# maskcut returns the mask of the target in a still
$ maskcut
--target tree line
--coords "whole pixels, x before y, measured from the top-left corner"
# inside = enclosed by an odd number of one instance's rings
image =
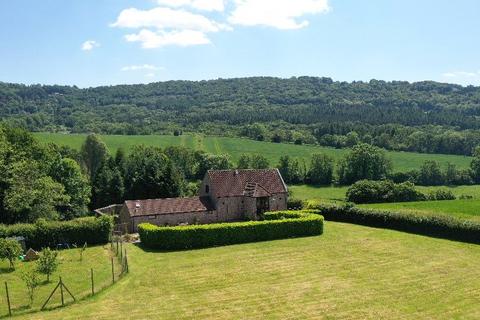
[[[91,132],[110,134],[168,134],[184,132],[199,132],[224,135],[240,135],[277,142],[284,141],[295,143],[315,143],[337,147],[349,147],[356,140],[389,149],[434,153],[471,154],[473,149],[480,141],[480,125],[477,119],[480,114],[480,88],[427,81],[414,83],[400,81],[338,82],[329,78],[307,77],[294,77],[287,79],[267,77],[251,77],[253,78],[222,79],[207,81],[171,81],[137,85],[123,85],[80,89],[74,86],[49,86],[0,83],[0,119],[16,127],[20,126],[32,131]],[[265,130],[258,131],[254,124],[262,124]]]
[[[116,203],[121,203],[127,199],[145,199],[196,195],[200,182],[207,170],[242,168],[261,169],[275,167],[279,169],[286,183],[291,184],[303,183],[322,185],[338,184],[349,185],[361,180],[391,180],[397,184],[408,181],[421,185],[465,184],[480,183],[480,148],[476,148],[470,168],[460,169],[450,163],[444,169],[435,161],[426,161],[419,169],[406,172],[392,172],[391,162],[383,149],[364,143],[356,144],[337,162],[328,155],[320,153],[312,155],[309,162],[288,156],[281,157],[276,165],[260,154],[243,154],[235,164],[226,154],[213,154],[178,146],[162,148],[139,145],[126,152],[120,148],[112,155],[103,141],[95,134],[89,134],[79,150],[53,144],[42,145],[26,130],[0,125],[0,169],[4,173],[0,178],[0,223],[34,222],[41,218],[49,220],[66,220],[90,214],[93,209]]]

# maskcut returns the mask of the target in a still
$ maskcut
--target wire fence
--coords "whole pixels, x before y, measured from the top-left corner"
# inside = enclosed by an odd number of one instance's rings
[[[106,263],[95,263],[94,267],[88,268],[84,265],[68,272],[70,273],[59,276],[58,281],[44,282],[34,291],[34,298],[32,302],[30,299],[29,291],[24,282],[18,279],[15,281],[3,281],[3,292],[0,296],[0,318],[58,308],[68,305],[92,296],[111,286],[119,280],[129,272],[129,267],[127,251],[124,245],[122,238],[117,236],[113,236],[109,245],[103,246],[104,250],[108,250],[108,258],[104,257]],[[81,260],[84,254],[80,251]]]

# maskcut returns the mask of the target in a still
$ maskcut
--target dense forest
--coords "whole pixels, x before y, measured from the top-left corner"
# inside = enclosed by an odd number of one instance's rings
[[[275,142],[314,143],[337,147],[350,147],[360,142],[368,143],[388,149],[431,153],[470,154],[480,142],[480,87],[438,83],[429,81],[413,83],[399,81],[389,82],[374,80],[367,82],[336,82],[328,78],[302,77],[285,79],[266,77],[255,77],[204,81],[173,81],[153,83],[144,85],[122,85],[81,89],[74,86],[49,86],[0,83],[0,119],[10,125],[34,131],[89,132],[113,134],[179,134],[190,131],[214,134],[244,136],[260,140],[270,140]]]

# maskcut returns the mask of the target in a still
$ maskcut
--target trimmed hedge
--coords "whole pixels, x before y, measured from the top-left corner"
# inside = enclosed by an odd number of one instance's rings
[[[113,219],[108,216],[103,216],[98,218],[90,217],[80,218],[68,221],[50,221],[40,220],[33,224],[0,225],[0,238],[16,236],[23,236],[26,240],[26,246],[29,248],[40,249],[46,247],[55,247],[58,243],[81,244],[86,242],[90,245],[97,244],[103,244],[108,242],[113,228]]]
[[[317,214],[321,214],[325,219],[330,221],[345,222],[375,227],[384,228],[441,238],[472,243],[480,244],[480,223],[456,218],[443,215],[424,215],[416,214],[364,209],[348,205],[341,206],[333,205],[318,204],[311,209],[316,209]]]
[[[263,241],[295,237],[319,235],[323,233],[323,217],[317,215],[306,213],[300,214],[287,212],[280,213],[265,213],[265,221],[254,221],[210,224],[168,227],[156,226],[148,223],[140,224],[138,228],[142,245],[148,248],[164,250],[171,250],[188,249],[227,245],[251,242]]]

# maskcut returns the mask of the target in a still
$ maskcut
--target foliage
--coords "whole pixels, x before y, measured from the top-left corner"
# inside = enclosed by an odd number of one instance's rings
[[[20,255],[23,251],[21,246],[18,241],[17,241],[13,239],[8,239],[0,238],[0,260],[7,259],[9,262],[11,270],[15,268],[14,262]]]
[[[98,170],[106,160],[108,154],[108,150],[106,146],[96,134],[89,134],[81,148],[80,152],[82,163],[91,181],[93,181]]]
[[[380,228],[384,228],[408,232],[430,236],[480,244],[480,222],[470,221],[442,215],[427,215],[397,212],[372,210],[360,208],[349,205],[340,206],[336,205],[318,204],[310,209],[316,209],[318,214],[324,216],[326,220],[332,221],[352,223]]]
[[[388,180],[379,181],[365,180],[360,180],[349,187],[346,193],[346,200],[352,202],[359,204],[362,203],[371,203],[394,202],[418,201],[425,200],[427,197],[416,189],[414,184],[410,182],[405,182],[396,184]]]
[[[0,118],[16,127],[22,126],[32,131],[91,132],[111,134],[123,134],[180,133],[178,127],[184,131],[214,134],[240,135],[258,140],[299,143],[317,142],[323,145],[338,147],[349,147],[361,141],[394,150],[470,155],[474,147],[480,144],[480,133],[477,118],[480,113],[478,98],[480,88],[438,83],[429,81],[412,83],[398,81],[390,82],[374,80],[367,82],[357,81],[350,83],[333,81],[329,78],[297,77],[286,79],[267,77],[237,78],[206,81],[176,81],[160,82],[142,85],[124,85],[82,89],[66,86],[47,86],[0,83]]]
[[[326,185],[331,184],[333,180],[334,162],[333,158],[325,154],[315,153],[317,154],[312,154],[311,159],[310,166],[307,175],[307,181],[312,184],[317,184]]]
[[[39,218],[54,219],[72,217],[85,214],[85,204],[88,200],[88,186],[85,178],[80,171],[74,160],[65,157],[64,149],[53,145],[42,145],[29,133],[23,130],[0,125],[0,170],[4,173],[0,178],[0,223],[32,222]]]
[[[47,282],[51,281],[50,280],[50,275],[54,273],[55,272],[57,268],[59,263],[57,258],[58,256],[58,252],[47,247],[47,248],[42,249],[42,250],[39,255],[39,257],[36,263],[36,271],[47,276]]]
[[[456,198],[452,191],[444,188],[440,188],[430,192],[427,195],[427,200],[455,200]]]
[[[391,167],[391,162],[386,156],[384,151],[376,147],[366,144],[358,144],[352,148],[348,154],[346,154],[339,164],[338,171],[338,179],[341,184],[350,184],[362,179],[375,180],[379,180],[385,178]]]
[[[237,168],[242,169],[266,169],[270,167],[270,165],[268,159],[262,155],[258,154],[242,154],[239,159],[238,162]]]
[[[62,158],[52,166],[52,177],[59,183],[63,185],[65,189],[65,193],[70,199],[68,207],[62,218],[67,219],[84,215],[88,211],[87,207],[90,201],[91,192],[91,188],[87,177],[83,174],[79,165],[77,162],[69,158]]]
[[[302,182],[305,180],[306,172],[306,166],[304,162],[300,163],[298,160],[287,155],[280,157],[279,163],[277,167],[281,174],[285,182],[288,183],[297,184]]]
[[[40,282],[38,278],[36,270],[32,269],[30,269],[22,272],[21,277],[25,284],[27,288],[30,305],[30,306],[33,304],[35,291],[36,289],[40,284]]]
[[[183,176],[178,171],[170,159],[164,154],[160,148],[140,146],[136,146],[126,161],[126,172],[125,176],[126,194],[126,199],[143,199],[176,197],[182,194],[185,183]]]
[[[51,221],[39,220],[34,224],[24,224],[0,225],[0,237],[21,236],[25,237],[27,246],[35,249],[39,249],[48,247],[55,248],[57,244],[63,243],[76,244],[82,244],[86,242],[90,244],[103,244],[108,243],[113,226],[112,218],[108,216],[104,216],[97,218],[91,217],[79,218],[68,221]]]
[[[309,236],[322,234],[323,230],[323,218],[319,216],[307,214],[302,215],[302,217],[292,216],[286,219],[280,219],[272,220],[268,219],[270,213],[265,213],[266,221],[257,221],[239,222],[170,227],[161,227],[146,223],[138,225],[140,238],[143,246],[149,248],[165,250],[171,250],[199,248],[269,240],[279,239],[292,237]],[[278,213],[274,214],[278,217]]]

